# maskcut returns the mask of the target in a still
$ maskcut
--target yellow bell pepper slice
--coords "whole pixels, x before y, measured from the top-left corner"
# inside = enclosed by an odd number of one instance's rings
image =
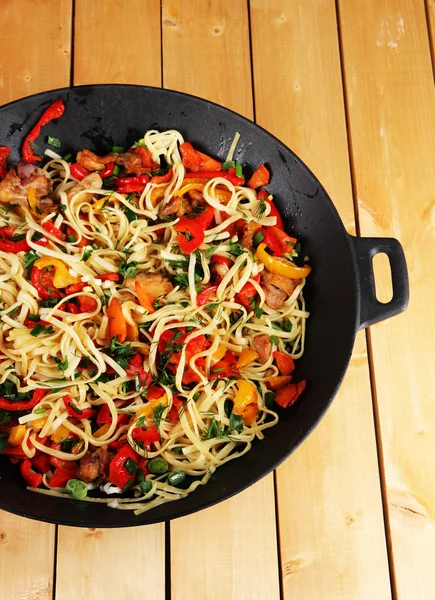
[[[36,214],[36,188],[32,187],[31,186],[28,190],[28,194],[27,198],[28,200],[28,204],[32,213]]]
[[[250,426],[255,420],[259,412],[258,405],[258,393],[254,384],[246,380],[239,380],[237,383],[238,390],[234,398],[233,412],[236,414],[241,415],[245,425]]]
[[[166,393],[163,392],[162,396],[150,402],[142,409],[138,411],[137,416],[143,416],[146,418],[150,418],[157,407],[161,404],[167,407],[168,403],[168,399]]]
[[[256,351],[249,349],[243,349],[237,361],[237,366],[240,368],[247,366],[257,359],[259,355]]]
[[[70,435],[71,431],[64,426],[65,425],[60,425],[53,433],[51,436],[52,440],[56,443],[60,443],[61,442],[63,438],[68,438]]]
[[[24,425],[19,425],[11,428],[8,438],[8,444],[11,446],[19,446],[22,442],[24,438],[26,431],[26,426]]]
[[[224,357],[227,351],[227,347],[223,344],[219,344],[219,345],[215,352],[213,353],[211,363],[214,364],[216,363]]]
[[[299,267],[290,262],[284,258],[271,256],[266,251],[266,244],[262,243],[258,246],[255,254],[256,258],[262,263],[264,264],[268,271],[274,274],[283,276],[292,279],[306,278],[311,270],[310,266],[306,265]]]
[[[101,199],[97,201],[92,204],[92,207],[95,212],[97,212],[101,211],[104,207],[106,203],[110,201],[110,196],[105,196],[107,197],[102,197]]]
[[[47,421],[47,417],[42,417],[37,419],[36,419],[31,422],[32,428],[34,431],[38,431],[42,430]]]
[[[55,273],[53,279],[53,283],[56,288],[64,288],[68,286],[79,282],[80,279],[71,275],[66,265],[60,260],[55,258],[49,257],[44,257],[37,260],[34,264],[38,269],[42,269],[53,266],[55,269]]]
[[[103,425],[93,433],[94,437],[97,438],[101,437],[106,434],[109,429],[111,425],[111,423],[107,423]]]

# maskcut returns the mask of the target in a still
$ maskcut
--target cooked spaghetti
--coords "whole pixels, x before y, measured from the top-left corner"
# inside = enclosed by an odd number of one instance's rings
[[[78,153],[75,162],[52,151],[43,169],[33,166],[29,155],[14,168],[0,172],[0,352],[0,450],[18,464],[29,488],[42,493],[97,502],[139,514],[162,503],[180,499],[208,481],[218,467],[245,454],[278,420],[277,406],[291,406],[306,386],[304,381],[292,382],[294,360],[303,355],[306,313],[302,292],[310,267],[299,262],[300,245],[284,231],[272,198],[262,187],[269,182],[269,172],[262,164],[246,184],[242,168],[231,154],[223,164],[194,149],[176,130],[160,132],[150,130],[129,150],[116,147],[103,158],[86,149]]]

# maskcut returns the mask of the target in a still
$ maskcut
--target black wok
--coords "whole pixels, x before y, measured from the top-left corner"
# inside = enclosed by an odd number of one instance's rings
[[[308,322],[305,354],[297,365],[297,377],[308,381],[307,391],[291,409],[281,411],[279,424],[245,456],[229,463],[217,471],[215,480],[182,500],[163,505],[138,517],[131,512],[112,510],[104,505],[49,497],[27,491],[18,469],[5,458],[0,458],[0,508],[24,516],[61,524],[95,527],[131,526],[171,519],[205,508],[243,490],[276,467],[307,437],[328,408],[341,383],[348,364],[357,330],[402,312],[408,304],[408,281],[405,259],[400,243],[396,239],[357,238],[347,234],[334,206],[321,184],[297,156],[276,138],[250,121],[220,106],[185,94],[147,87],[124,85],[95,85],[46,92],[11,103],[0,108],[0,145],[10,145],[12,164],[18,160],[23,140],[44,109],[59,97],[65,102],[66,111],[61,119],[46,126],[37,142],[39,152],[43,151],[48,134],[62,140],[63,151],[76,151],[86,147],[103,155],[111,145],[127,146],[141,137],[147,129],[177,129],[198,148],[224,160],[235,131],[242,133],[235,159],[254,168],[265,161],[272,170],[270,190],[283,217],[287,230],[294,233],[302,243],[304,254],[309,254],[313,270],[306,287],[305,297],[311,316]],[[379,252],[387,253],[390,261],[393,285],[393,299],[387,304],[381,304],[375,297],[372,257]]]

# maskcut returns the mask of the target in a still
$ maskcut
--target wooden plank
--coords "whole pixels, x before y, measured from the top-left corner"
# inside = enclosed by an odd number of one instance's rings
[[[71,46],[71,22],[72,0],[48,0],[36,3],[32,0],[9,0],[0,4],[0,19],[2,27],[2,51],[0,55],[0,104],[4,104],[18,98],[46,90],[69,85]]]
[[[407,257],[411,288],[411,303],[406,313],[371,329],[378,406],[386,479],[392,550],[398,599],[420,600],[434,597],[435,577],[432,560],[435,549],[435,484],[433,476],[435,468],[435,414],[434,410],[435,378],[433,359],[435,352],[435,315],[430,303],[435,291],[434,260],[435,136],[435,110],[434,85],[424,3],[413,0],[357,0],[339,2],[356,188],[362,234],[368,236],[395,236],[403,243]],[[429,7],[433,24],[433,6],[430,2]]]
[[[323,421],[303,445],[277,470],[277,485],[284,598],[297,600],[390,598],[390,588],[366,347],[364,334],[359,333],[351,363],[341,390]],[[334,0],[318,0],[308,3],[303,0],[252,0],[251,7],[254,76],[257,121],[289,145],[316,173],[334,200],[348,231],[354,232],[354,215],[350,177],[335,8]],[[278,67],[274,77],[268,77],[273,63]]]
[[[161,86],[160,0],[96,0],[92,2],[85,0],[76,0],[75,19],[75,56],[81,58],[74,63],[74,85],[98,83],[122,83]]]
[[[165,596],[165,533],[163,524],[115,530],[96,530],[59,527],[56,590],[56,600],[91,600],[104,597],[112,599],[115,589],[117,596],[127,599],[142,597],[145,581],[148,589],[153,590],[153,599],[162,600]],[[76,0],[74,75],[74,84],[118,82],[148,84],[159,86],[161,82],[160,15],[160,4],[158,0],[120,2],[115,0],[99,0],[92,3]],[[71,573],[74,573],[74,586],[71,586]]]
[[[0,18],[2,25],[2,52],[0,56],[0,105],[21,97],[49,89],[68,85],[70,76],[70,45],[72,0],[48,0],[36,3],[31,0],[1,2],[0,11]],[[54,526],[0,512],[0,566],[1,596],[12,600],[22,600],[26,598],[37,598],[41,600],[51,600],[53,589],[53,574],[55,535]],[[23,15],[30,14],[31,18],[23,19]]]
[[[175,520],[171,525],[171,587],[173,600],[212,600],[224,598],[244,598],[263,600],[279,598],[279,591],[273,483],[270,475],[239,496],[190,517]],[[252,118],[252,105],[248,21],[246,2],[237,0],[230,3],[223,0],[205,3],[200,0],[188,2],[163,0],[163,36],[164,86],[192,93],[220,103]],[[185,556],[195,556],[194,561],[187,561]]]

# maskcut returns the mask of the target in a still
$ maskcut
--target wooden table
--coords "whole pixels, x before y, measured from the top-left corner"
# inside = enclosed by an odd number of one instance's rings
[[[435,109],[432,36],[435,29],[434,0],[287,0],[29,0],[0,0],[0,104],[47,89],[80,84],[112,82],[145,84],[182,90],[217,102],[255,120],[289,145],[316,173],[332,197],[348,230],[366,236],[394,236],[401,240],[408,258],[412,300],[406,313],[358,335],[350,367],[334,405],[309,439],[274,473],[236,497],[210,509],[174,522],[125,530],[74,529],[35,522],[4,513],[0,514],[0,597],[9,600],[122,600],[143,598],[185,600],[273,600],[372,599],[429,600],[435,598],[435,470],[435,311],[429,309],[435,292],[434,259],[435,191]],[[388,266],[379,260],[376,266],[379,297],[389,299]]]

